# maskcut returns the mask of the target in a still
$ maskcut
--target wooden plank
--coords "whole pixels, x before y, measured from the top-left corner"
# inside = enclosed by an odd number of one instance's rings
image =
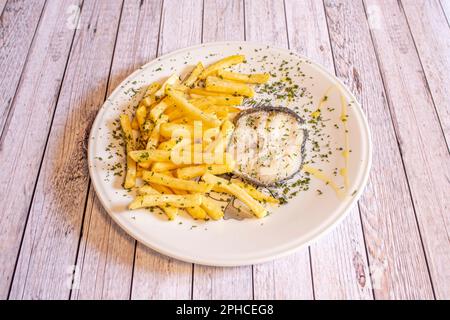
[[[72,294],[72,299],[129,299],[131,292],[131,285],[136,241],[129,236],[109,218],[108,214],[102,207],[91,186],[85,217],[84,229],[79,252],[77,265],[80,271],[80,284]],[[158,35],[159,29],[162,1],[142,2],[133,1],[124,3],[117,37],[108,90],[108,95],[133,71],[156,56],[158,38],[150,35]]]
[[[0,143],[0,189],[1,195],[0,200],[0,223],[2,230],[0,237],[1,250],[0,261],[0,298],[7,298],[18,254],[31,200],[47,138],[61,83],[75,31],[66,28],[64,14],[68,5],[78,3],[71,0],[65,1],[51,1],[44,11],[41,22],[30,50],[29,58],[24,68],[23,74],[17,90],[16,96],[12,104],[9,124],[3,133]]]
[[[271,262],[254,266],[254,299],[309,299],[313,298],[313,292],[308,247],[288,257]],[[283,2],[279,1],[271,1],[267,0],[261,1],[250,0],[245,2],[246,40],[255,41],[266,43],[281,47],[288,47],[288,43],[285,16]]]
[[[420,230],[427,258],[436,297],[442,299],[450,297],[450,246],[442,244],[447,243],[450,237],[450,199],[448,195],[448,187],[450,168],[450,156],[431,95],[429,91],[421,64],[405,18],[397,1],[390,0],[383,2],[383,10],[380,10],[379,28],[372,28],[372,34],[381,72],[385,85],[387,97],[392,114],[392,118],[399,142],[405,168],[415,208],[417,220]],[[380,6],[379,1],[367,1],[366,6],[376,8]]]
[[[0,17],[1,15],[2,14],[7,2],[7,0],[0,0]]]
[[[414,1],[403,1],[403,7],[414,42],[419,54],[420,59],[433,99],[446,140],[448,145],[450,141],[450,97],[448,90],[450,79],[450,29],[444,13],[438,0],[426,0]]]
[[[310,250],[315,299],[373,299],[372,291],[364,241],[358,207],[356,206],[349,215],[334,231],[318,242],[312,245]],[[309,0],[300,1],[286,1],[286,14],[290,48],[324,65],[330,72],[335,73],[323,3]]]
[[[199,265],[195,265],[194,269],[193,284],[193,299],[253,299],[252,266],[230,268],[211,267]],[[240,0],[227,1],[213,0],[206,0],[204,4],[203,33],[203,40],[206,42],[215,41],[238,40],[244,40],[244,21],[243,2]]]
[[[18,84],[27,58],[29,49],[39,22],[41,14],[43,11],[45,0],[37,0],[27,1],[23,0],[21,1],[10,1],[4,5],[3,12],[0,17],[0,70],[2,70],[2,76],[0,79],[0,132],[1,134],[4,130],[16,90]]]
[[[442,9],[447,19],[448,24],[450,25],[450,0],[440,0],[440,5],[441,3]]]
[[[434,298],[418,229],[400,154],[385,92],[369,30],[368,24],[362,3],[343,1],[325,1],[326,13],[335,61],[336,73],[353,91],[362,105],[371,127],[373,146],[373,162],[368,186],[359,202],[368,254],[373,289],[376,299],[393,299]],[[378,11],[371,9],[369,19],[371,23],[376,23]]]
[[[230,0],[226,1],[214,0],[205,0],[204,3],[203,32],[203,42],[223,41],[232,40],[244,40],[245,31],[244,22],[244,8],[242,0]]]
[[[159,254],[138,243],[136,250],[134,273],[131,299],[190,299],[192,295],[192,264],[182,262]],[[203,5],[201,1],[193,0],[185,0],[181,1],[171,0],[165,0],[163,6],[158,53],[161,55],[177,49],[196,44],[201,42],[202,24],[202,15]]]
[[[103,103],[122,4],[122,2],[86,1],[81,12],[81,26],[77,31],[63,83],[33,200],[12,286],[10,297],[14,299],[67,299],[70,293],[72,274],[79,242],[82,222],[88,190],[88,173],[84,148],[91,124],[99,107]]]

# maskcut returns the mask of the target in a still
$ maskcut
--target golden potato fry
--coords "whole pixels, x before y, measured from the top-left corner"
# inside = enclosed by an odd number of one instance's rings
[[[224,106],[232,107],[233,106],[241,105],[243,102],[243,97],[241,96],[205,96],[203,97],[189,100],[193,105],[199,107],[199,108],[211,105]],[[240,111],[240,109],[236,108],[236,111]]]
[[[120,121],[126,145],[127,159],[126,177],[125,178],[124,187],[127,189],[131,188],[135,186],[136,178],[136,163],[129,155],[132,151],[134,147],[134,141],[132,129],[130,120],[128,115],[124,114],[120,116]]]
[[[165,204],[161,206],[158,206],[165,212],[168,217],[169,220],[174,220],[177,215],[178,215],[179,209],[175,207],[168,205]],[[138,189],[138,194],[141,195],[159,195],[160,193],[149,185],[144,185]]]
[[[161,117],[157,120],[153,129],[149,137],[147,144],[146,149],[155,149],[157,146],[159,142],[160,136],[160,126],[163,124],[168,122],[168,117],[165,115],[161,115]]]
[[[160,134],[164,137],[171,139],[172,138],[176,139],[176,137],[185,137],[191,139],[192,139],[193,135],[193,131],[194,129],[192,125],[188,124],[179,124],[169,123],[165,123],[161,125],[160,130]]]
[[[215,117],[211,115],[207,114],[187,101],[183,96],[174,90],[168,85],[166,92],[167,94],[177,106],[181,108],[185,114],[195,120],[200,120],[204,122],[208,126],[212,127],[216,127],[220,125],[221,121]]]
[[[220,220],[224,215],[224,213],[220,205],[214,201],[214,200],[209,197],[205,195],[206,196],[203,196],[201,208],[205,210],[209,217],[213,219],[214,220]]]
[[[202,182],[199,182],[170,177],[163,174],[147,171],[143,171],[143,180],[148,181],[146,182],[154,183],[177,189],[186,190],[194,192],[204,193],[210,191],[213,185]]]
[[[130,151],[129,154],[131,158],[135,161],[139,163],[155,162],[159,162],[170,161],[171,153],[171,152],[163,150],[157,150],[152,149],[148,150],[142,150]]]
[[[215,97],[230,98],[228,99],[235,98],[241,98],[243,97],[235,96],[218,92],[208,91],[203,88],[193,88],[189,90],[189,92],[190,96],[194,99],[199,99],[207,97]]]
[[[173,105],[172,101],[169,98],[165,97],[150,110],[149,117],[153,122],[156,122],[161,116],[167,108]]]
[[[228,145],[232,135],[234,129],[234,125],[231,121],[227,120],[222,124],[221,128],[220,133],[217,138],[209,145],[207,146],[206,151],[206,152],[210,152],[218,154],[223,153]]]
[[[200,206],[202,202],[202,197],[200,194],[172,195],[161,194],[159,195],[141,195],[136,197],[130,204],[128,209],[136,209],[146,207],[163,206],[167,205],[179,208],[183,208]]]
[[[270,78],[270,74],[266,73],[244,74],[240,73],[223,70],[219,70],[218,73],[219,78],[240,82],[247,83],[255,84],[259,84],[266,83]]]
[[[254,97],[254,92],[252,88],[246,84],[241,83],[227,80],[224,80],[217,77],[210,76],[206,78],[205,89],[208,91],[226,93],[234,95],[240,95],[248,97]]]
[[[205,79],[209,76],[216,73],[218,70],[226,68],[231,66],[237,64],[241,63],[245,61],[245,56],[241,55],[233,55],[228,57],[227,57],[216,62],[211,65],[205,69],[203,71],[199,76],[199,79]]]
[[[206,219],[207,215],[206,211],[202,209],[203,208],[196,206],[198,207],[186,208],[185,208],[188,213],[195,219],[202,219],[202,220]],[[173,189],[174,193],[180,195],[182,195],[189,194],[189,192],[185,190]],[[169,172],[165,173],[162,174],[166,175],[170,177],[172,177],[174,176],[170,173]],[[204,199],[204,197],[203,196],[202,199],[202,203]]]
[[[257,200],[269,203],[278,204],[279,200],[271,196],[260,191],[253,186],[249,184],[247,184],[237,179],[231,179],[230,181],[233,183],[246,190],[248,193],[250,195]]]
[[[193,86],[196,81],[197,81],[198,77],[200,74],[204,69],[203,65],[200,61],[195,67],[187,78],[183,81],[183,85],[189,87]]]
[[[146,107],[150,107],[151,106],[155,103],[157,99],[155,96],[155,94],[161,86],[158,82],[154,82],[148,86],[142,100],[141,99],[140,105],[142,105]]]
[[[214,174],[222,174],[232,172],[234,169],[234,161],[230,164],[214,164],[208,165],[202,164],[204,165],[189,166],[177,169],[176,172],[178,178],[187,180],[202,176],[207,172]]]
[[[163,172],[164,172],[177,169],[182,167],[185,166],[181,164],[177,164],[170,162],[156,162],[151,165],[151,171],[160,173]]]
[[[135,116],[132,121],[131,124],[131,128],[134,130],[139,130],[140,128],[139,129],[139,124],[136,116]]]
[[[210,184],[214,184],[214,190],[221,192],[225,192],[233,195],[247,205],[252,211],[256,217],[261,218],[267,214],[267,210],[256,200],[249,195],[244,189],[235,184],[231,183],[231,182],[219,177],[217,177],[209,173],[207,173],[202,176],[202,180]]]
[[[155,92],[155,96],[157,99],[161,99],[165,94],[166,87],[168,86],[180,84],[180,80],[178,75],[177,74],[173,74],[168,78],[166,80],[160,88]],[[156,120],[151,119],[154,121]]]

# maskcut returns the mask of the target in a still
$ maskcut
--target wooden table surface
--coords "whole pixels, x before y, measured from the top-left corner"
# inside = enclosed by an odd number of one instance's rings
[[[0,0],[0,251],[0,299],[7,299],[418,299],[450,299],[450,161],[448,144],[450,137],[450,0],[357,0],[353,1],[291,0],[280,1],[258,0],[154,0],[150,1],[116,0]],[[345,82],[359,99],[369,120],[374,147],[373,164],[368,185],[358,204],[334,231],[309,247],[285,258],[258,265],[232,268],[207,267],[178,261],[161,255],[136,242],[116,225],[102,208],[91,185],[87,168],[86,143],[90,128],[97,111],[111,91],[133,70],[160,55],[194,44],[222,40],[249,40],[290,48],[319,62]]]

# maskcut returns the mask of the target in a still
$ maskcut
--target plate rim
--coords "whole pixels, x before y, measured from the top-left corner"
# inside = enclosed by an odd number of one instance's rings
[[[111,93],[107,97],[97,112],[95,119],[91,126],[88,142],[87,157],[89,174],[95,193],[103,208],[117,225],[135,240],[155,251],[168,257],[174,258],[181,261],[209,266],[227,267],[244,266],[258,264],[274,260],[291,254],[321,239],[332,231],[346,218],[353,207],[358,201],[362,195],[367,185],[372,165],[373,146],[369,124],[361,104],[350,89],[336,76],[319,63],[312,59],[296,52],[289,48],[283,48],[267,43],[251,41],[217,41],[203,43],[178,49],[157,57],[139,67],[123,79]],[[185,255],[165,249],[159,245],[150,242],[140,236],[140,233],[134,231],[122,223],[115,213],[111,212],[102,196],[98,190],[97,181],[93,172],[95,155],[94,154],[94,128],[98,127],[100,120],[105,112],[109,97],[116,95],[120,90],[122,85],[137,75],[144,69],[152,64],[183,52],[193,50],[204,47],[215,46],[240,45],[263,46],[291,55],[293,54],[299,58],[308,61],[326,75],[331,78],[344,88],[347,94],[350,96],[357,106],[356,110],[359,114],[367,140],[366,151],[367,156],[365,169],[355,195],[352,198],[340,211],[320,224],[318,228],[310,234],[305,234],[307,239],[297,243],[290,244],[289,248],[279,249],[277,253],[269,253],[257,258],[227,260],[207,259],[199,259],[189,255]]]

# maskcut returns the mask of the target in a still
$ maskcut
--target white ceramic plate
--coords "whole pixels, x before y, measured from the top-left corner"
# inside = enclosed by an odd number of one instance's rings
[[[207,265],[232,266],[260,263],[290,253],[317,238],[343,219],[362,193],[368,177],[371,161],[371,141],[367,122],[356,99],[340,81],[319,65],[290,51],[260,44],[245,42],[221,42],[200,45],[176,51],[152,61],[130,75],[110,96],[99,111],[90,133],[88,156],[91,179],[101,203],[114,220],[134,238],[156,251],[181,260]],[[341,197],[321,180],[310,177],[309,190],[300,192],[285,205],[271,210],[271,214],[263,219],[252,218],[241,220],[230,219],[218,221],[196,221],[186,215],[180,215],[176,221],[168,221],[163,214],[151,213],[146,209],[131,211],[126,208],[134,196],[133,192],[126,192],[121,186],[124,178],[117,175],[124,166],[123,149],[114,137],[119,132],[117,119],[120,113],[126,112],[131,115],[143,92],[145,86],[155,81],[162,81],[175,72],[184,75],[200,60],[206,65],[226,56],[235,54],[244,54],[248,62],[234,69],[249,72],[272,72],[271,83],[287,76],[292,80],[289,92],[293,88],[297,96],[292,102],[285,99],[274,100],[272,95],[257,94],[254,100],[272,99],[272,105],[294,107],[305,120],[311,119],[310,113],[316,109],[326,93],[328,98],[321,108],[320,130],[316,133],[309,123],[310,138],[307,144],[307,160],[314,160],[313,166],[319,168],[339,186],[343,186],[344,182],[339,170],[345,166],[340,148],[345,148],[344,124],[341,120],[341,93],[349,106],[347,112],[348,145],[351,150],[347,167],[349,182],[348,188],[340,190],[347,195]],[[320,145],[320,151],[314,151],[314,140]],[[303,173],[299,174],[300,179],[308,178]]]

